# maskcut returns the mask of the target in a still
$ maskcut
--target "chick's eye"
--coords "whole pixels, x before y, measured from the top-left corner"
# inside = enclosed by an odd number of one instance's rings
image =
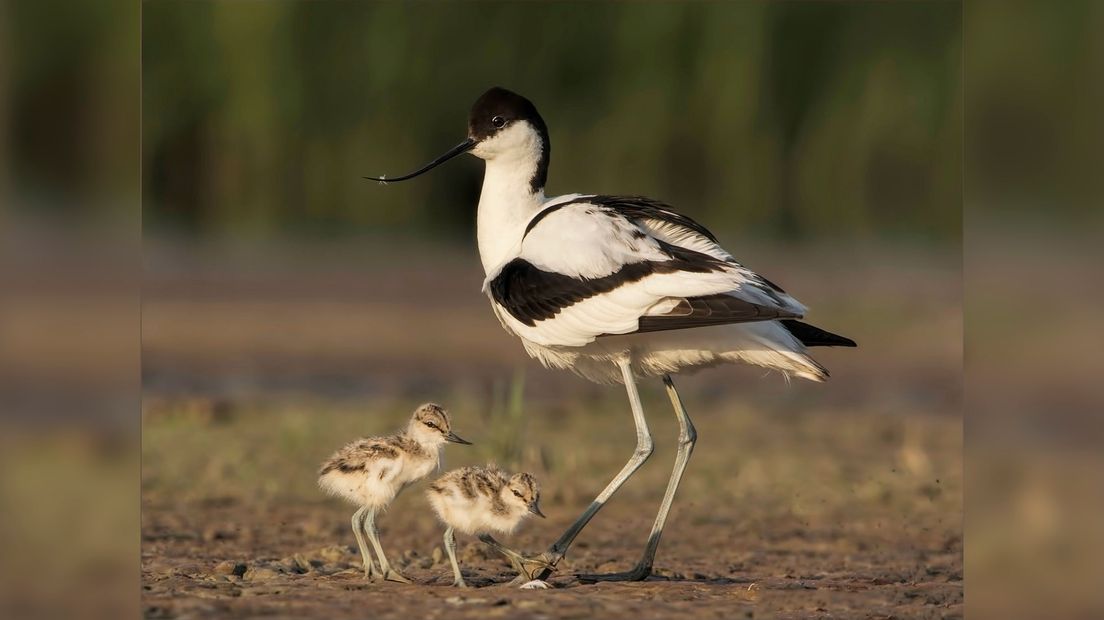
[[[519,492],[515,490],[513,493],[516,497],[521,498],[522,498],[522,494]]]
[[[435,424],[431,422],[425,421],[424,424],[429,427],[436,430],[439,430],[438,426]]]
[[[505,127],[506,121],[503,117],[499,116],[494,116],[491,121],[494,127],[500,128]]]

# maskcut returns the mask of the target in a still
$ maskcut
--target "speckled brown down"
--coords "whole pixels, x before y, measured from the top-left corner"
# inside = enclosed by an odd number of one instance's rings
[[[525,583],[529,587],[546,587],[543,581],[533,583],[534,572],[526,565],[535,565],[539,568],[549,568],[546,562],[527,558],[505,547],[492,537],[491,533],[511,534],[529,514],[545,517],[539,507],[540,489],[534,477],[528,473],[518,473],[510,476],[493,465],[482,467],[465,467],[450,471],[432,483],[427,492],[427,497],[436,514],[447,527],[444,539],[453,569],[455,586],[466,587],[455,554],[455,529],[470,535],[476,535],[485,543],[504,555],[519,573],[513,583]]]
[[[319,485],[325,492],[344,498],[360,507],[352,516],[352,528],[363,558],[365,575],[370,580],[376,572],[364,538],[365,533],[371,542],[381,565],[383,578],[395,581],[410,582],[391,567],[380,544],[375,526],[376,513],[387,506],[406,486],[424,478],[439,467],[441,450],[446,442],[469,444],[451,431],[450,419],[445,409],[438,405],[430,403],[418,407],[404,431],[396,435],[359,439],[343,447],[323,463],[319,471]]]

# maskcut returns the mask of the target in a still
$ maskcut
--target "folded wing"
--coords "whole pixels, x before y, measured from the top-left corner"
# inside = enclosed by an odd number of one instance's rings
[[[805,308],[779,288],[736,262],[707,229],[663,204],[643,198],[599,196],[577,196],[544,209],[530,220],[518,255],[490,274],[485,286],[501,321],[508,329],[529,340],[543,345],[582,346],[601,336],[685,328],[728,323],[800,318]]]

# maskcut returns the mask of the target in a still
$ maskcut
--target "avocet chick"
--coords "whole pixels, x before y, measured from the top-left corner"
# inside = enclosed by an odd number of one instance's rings
[[[346,499],[361,507],[352,515],[352,527],[362,558],[366,578],[372,579],[376,571],[364,537],[371,541],[381,569],[380,575],[387,580],[410,583],[408,579],[392,569],[382,549],[375,524],[375,518],[378,511],[387,507],[396,496],[408,485],[424,478],[439,467],[441,450],[446,442],[471,444],[452,432],[449,416],[441,406],[434,404],[424,404],[418,408],[404,431],[396,435],[360,439],[340,449],[323,464],[319,472],[318,482],[321,488],[331,494]]]
[[[471,535],[477,535],[479,539],[504,555],[519,573],[513,584],[532,581],[534,572],[526,568],[525,564],[537,564],[542,569],[549,565],[541,560],[528,558],[502,545],[490,533],[511,534],[529,513],[544,518],[539,506],[540,490],[533,476],[527,473],[518,473],[510,476],[493,466],[483,467],[465,467],[450,471],[432,483],[427,492],[429,502],[441,520],[447,527],[444,540],[454,574],[453,586],[466,587],[455,554],[455,530]]]

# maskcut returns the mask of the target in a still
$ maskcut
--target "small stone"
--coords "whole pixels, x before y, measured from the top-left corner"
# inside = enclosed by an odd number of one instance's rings
[[[238,533],[230,529],[211,526],[204,529],[202,533],[202,539],[207,542],[223,540],[234,540],[238,538]]]
[[[444,599],[446,603],[457,606],[468,605],[477,605],[486,603],[489,601],[484,598],[468,598],[460,596],[454,596]]]
[[[434,567],[441,562],[443,558],[443,552],[440,547],[434,547],[432,554],[432,559]]]
[[[201,575],[205,572],[198,564],[191,563],[178,566],[170,569],[169,574],[171,576],[179,576],[191,578]]]
[[[246,580],[253,581],[266,581],[278,578],[283,574],[283,571],[272,567],[251,567],[245,571],[242,577]]]
[[[290,573],[303,574],[311,572],[313,567],[302,554],[296,554],[288,558],[285,558],[281,563]]]
[[[348,547],[337,545],[331,545],[318,551],[317,555],[323,560],[330,562],[338,562],[344,560],[350,553]]]
[[[429,569],[433,567],[435,563],[432,558],[428,557],[424,557],[415,562],[413,562],[407,566],[415,566],[419,568],[425,569]]]
[[[244,563],[227,560],[219,563],[214,567],[213,572],[219,575],[228,575],[241,576],[247,571],[247,567]]]

